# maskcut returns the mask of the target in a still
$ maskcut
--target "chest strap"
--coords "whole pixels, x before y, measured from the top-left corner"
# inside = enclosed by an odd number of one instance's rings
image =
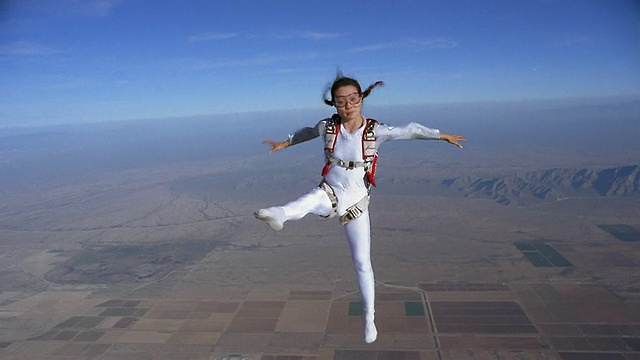
[[[359,168],[360,167],[365,168],[365,170],[371,165],[370,162],[360,161],[345,161],[341,159],[334,157],[330,154],[326,154],[326,158],[328,163],[334,163],[341,167],[351,170],[355,168]]]

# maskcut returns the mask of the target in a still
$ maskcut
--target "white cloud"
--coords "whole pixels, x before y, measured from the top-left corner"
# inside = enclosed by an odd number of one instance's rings
[[[89,79],[85,78],[78,78],[76,79],[68,79],[67,81],[54,83],[50,85],[50,89],[57,91],[64,90],[71,90],[85,88],[89,87],[95,83],[95,82]]]
[[[276,55],[270,54],[260,54],[254,57],[234,60],[211,62],[205,62],[200,64],[200,68],[196,70],[203,70],[215,68],[235,68],[242,67],[263,66],[281,62],[283,63],[287,63],[315,58],[319,55],[315,53],[293,53],[291,54]]]
[[[58,50],[44,45],[36,44],[24,41],[15,42],[4,44],[0,44],[0,55],[5,56],[33,56],[50,55],[57,54],[63,52]]]
[[[160,61],[157,65],[160,69],[175,69],[191,71],[206,71],[227,68],[241,68],[266,66],[279,63],[288,64],[319,57],[318,53],[308,52],[299,52],[301,53],[279,54],[260,54],[250,57],[217,61],[197,58],[180,58]]]
[[[312,32],[303,32],[299,34],[299,37],[304,38],[318,40],[328,40],[337,38],[342,36],[341,34],[335,33],[314,32],[310,31]]]
[[[584,45],[594,42],[595,38],[580,34],[571,34],[558,38],[554,45],[563,46],[575,46]]]
[[[458,43],[452,40],[436,38],[438,39],[429,39],[425,40],[417,39],[403,39],[393,42],[389,42],[374,44],[352,48],[350,51],[356,53],[363,52],[376,51],[388,49],[393,49],[412,48],[421,50],[428,49],[447,49],[457,47]]]
[[[318,32],[312,31],[308,31],[304,32],[294,32],[270,34],[248,35],[242,35],[246,39],[255,39],[278,40],[303,39],[316,40],[329,40],[337,38],[343,35],[336,33]],[[193,35],[187,38],[187,41],[191,43],[210,42],[226,40],[233,38],[240,37],[241,34],[232,32],[224,33],[209,32]]]
[[[80,13],[85,15],[101,17],[109,15],[114,8],[122,1],[119,0],[92,0],[88,1],[75,1],[71,4],[78,6],[77,8]]]
[[[97,17],[103,17],[109,15],[115,7],[125,0],[60,0],[52,1],[30,0],[23,0],[21,1],[16,1],[17,9],[21,12],[43,13],[49,15],[54,14],[58,16],[74,16]]]
[[[352,52],[365,52],[374,51],[395,47],[397,47],[397,43],[377,43],[379,44],[375,44],[353,48],[349,51]]]
[[[217,41],[224,40],[236,37],[240,34],[234,33],[203,33],[188,37],[188,41],[192,43],[204,42]]]
[[[328,40],[337,38],[343,35],[338,33],[333,33],[310,31],[293,31],[289,32],[270,34],[248,35],[246,37],[250,39],[257,39],[255,38],[264,39],[285,40],[294,39],[300,39],[323,40]]]

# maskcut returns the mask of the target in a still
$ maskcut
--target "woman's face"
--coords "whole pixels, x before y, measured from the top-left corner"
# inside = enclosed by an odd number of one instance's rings
[[[361,117],[362,97],[355,86],[351,85],[347,85],[336,89],[334,97],[334,106],[336,107],[338,114],[342,119],[344,121],[348,121],[358,119]]]

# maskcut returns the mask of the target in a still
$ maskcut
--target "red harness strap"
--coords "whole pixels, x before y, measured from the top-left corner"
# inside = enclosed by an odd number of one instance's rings
[[[363,161],[372,163],[367,172],[365,170],[365,180],[371,185],[375,187],[376,186],[375,177],[375,173],[378,155],[375,151],[375,128],[378,122],[374,119],[366,119],[365,129],[364,130],[361,143],[362,147]],[[341,126],[339,117],[335,114],[327,124],[325,135],[325,153],[333,154]],[[323,178],[328,172],[332,163],[328,160],[322,171]],[[333,136],[333,141],[330,142],[326,139],[327,135]],[[369,151],[374,149],[374,152]]]
[[[337,143],[337,138],[339,134],[341,126],[340,120],[338,115],[336,113],[330,120],[327,124],[325,135],[325,139],[328,134],[333,136],[333,140],[329,147],[328,147],[325,140],[325,152],[330,152],[331,154],[334,152],[336,141]],[[328,160],[322,171],[323,178],[328,172],[330,168],[330,163]]]

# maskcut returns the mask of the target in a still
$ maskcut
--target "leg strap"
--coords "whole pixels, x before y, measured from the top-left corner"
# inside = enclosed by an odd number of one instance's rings
[[[330,219],[336,216],[337,215],[338,201],[338,200],[333,189],[332,189],[330,185],[323,180],[319,185],[319,188],[323,190],[328,196],[331,202],[332,207],[331,212],[329,215],[323,217]]]
[[[341,216],[340,219],[341,224],[344,225],[360,217],[369,204],[369,195],[366,195],[357,203],[346,209],[346,213]]]

